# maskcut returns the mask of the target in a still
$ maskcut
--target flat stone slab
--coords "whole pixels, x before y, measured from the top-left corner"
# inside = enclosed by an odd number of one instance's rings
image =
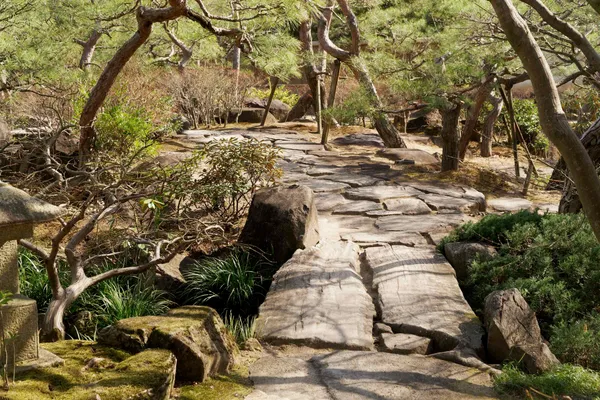
[[[438,359],[417,355],[402,355],[378,352],[340,351],[314,356],[308,359],[265,356],[250,367],[250,377],[262,397],[250,397],[254,400],[270,400],[274,398],[281,400],[452,400],[485,400],[498,398],[493,388],[493,382],[489,375],[478,370]]]
[[[418,197],[422,200],[432,209],[436,211],[447,211],[470,212],[475,212],[479,211],[480,207],[479,201],[469,199],[452,197],[434,194],[427,194]]]
[[[377,151],[378,156],[392,160],[398,162],[398,161],[407,162],[413,162],[417,165],[424,165],[439,164],[440,162],[436,157],[425,151],[417,149],[393,148],[388,148]]]
[[[283,141],[278,140],[274,142],[276,147],[288,150],[301,151],[307,151],[324,150],[323,145],[315,143],[300,141],[299,142]]]
[[[357,215],[364,214],[369,211],[382,210],[382,205],[376,202],[363,200],[359,200],[355,201],[348,201],[347,203],[339,205],[333,209],[333,214],[340,214]]]
[[[351,134],[333,139],[332,142],[334,144],[344,146],[360,146],[377,147],[381,148],[385,147],[382,139],[376,134],[370,134],[368,133],[362,134]]]
[[[427,355],[432,349],[432,344],[431,339],[419,336],[408,334],[396,334],[384,333],[380,335],[381,346],[384,350],[384,351],[396,354],[416,354]]]
[[[325,240],[315,247],[304,250],[298,250],[290,260],[282,266],[275,275],[270,289],[265,301],[260,307],[256,330],[259,339],[278,344],[298,344],[316,347],[330,347],[344,349],[373,349],[372,323],[375,312],[372,300],[363,284],[360,274],[359,249],[355,243],[335,242]]]
[[[339,167],[317,166],[313,166],[306,171],[307,174],[311,176],[317,176],[332,175],[340,171]]]
[[[382,231],[380,230],[374,229],[372,230],[359,232],[347,233],[341,235],[342,239],[356,243],[363,246],[368,245],[386,244],[403,245],[412,247],[419,246],[426,246],[429,244],[423,236],[417,233],[405,232]]]
[[[527,199],[503,197],[504,198],[499,198],[488,200],[487,205],[492,209],[499,212],[514,212],[524,210],[529,210],[533,208],[533,203]]]
[[[372,186],[382,181],[380,179],[366,175],[355,174],[347,173],[342,174],[336,174],[324,176],[323,175],[322,179],[345,183],[355,188],[359,187],[368,186]]]
[[[455,271],[445,258],[434,249],[417,248],[387,245],[365,249],[366,262],[373,275],[373,288],[377,293],[377,303],[381,310],[381,321],[392,327],[394,332],[412,334],[432,338],[435,351],[447,351],[460,347],[470,348],[479,354],[483,354],[483,344],[482,339],[484,332],[482,325],[464,298],[455,276]]]
[[[405,215],[411,215],[430,214],[432,210],[429,207],[425,202],[417,198],[403,198],[399,199],[393,199],[387,200],[383,203],[387,211],[395,211]]]
[[[310,187],[315,193],[340,193],[347,189],[351,187],[344,183],[338,182],[322,179],[307,179],[309,180],[299,181],[298,184]]]
[[[445,232],[466,222],[468,219],[464,214],[433,214],[426,217],[415,215],[386,216],[378,218],[375,224],[379,229],[389,231],[412,232],[426,233],[439,232]]]
[[[342,235],[361,232],[370,232],[376,230],[375,225],[375,218],[371,218],[363,215],[355,215],[327,214],[321,213],[318,215],[321,239],[340,240]]]
[[[385,185],[373,186],[363,187],[346,191],[345,195],[348,199],[357,200],[367,200],[380,202],[384,202],[385,200],[397,198],[404,198],[416,196],[424,194],[424,193],[409,186]]]
[[[317,207],[318,211],[330,211],[339,206],[350,202],[344,198],[341,194],[335,193],[320,193],[315,195],[315,203]]]

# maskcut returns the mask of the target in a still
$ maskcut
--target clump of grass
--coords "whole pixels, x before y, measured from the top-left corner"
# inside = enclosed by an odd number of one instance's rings
[[[253,316],[245,317],[236,316],[231,313],[227,313],[223,319],[225,325],[230,334],[234,337],[236,341],[239,346],[243,345],[248,339],[255,337],[256,333],[256,317]]]
[[[559,365],[550,371],[539,375],[533,375],[527,374],[520,370],[516,365],[511,363],[503,366],[503,373],[496,378],[495,383],[495,387],[499,392],[516,395],[520,395],[530,399],[542,398],[551,399],[558,399],[558,396],[569,396],[574,399],[600,399],[600,374],[582,367],[568,364]]]
[[[274,265],[264,255],[252,250],[237,248],[223,257],[208,257],[199,261],[188,270],[183,273],[186,283],[181,295],[184,303],[190,304],[211,306],[222,314],[229,313],[246,316],[255,314],[269,287],[274,270]]]

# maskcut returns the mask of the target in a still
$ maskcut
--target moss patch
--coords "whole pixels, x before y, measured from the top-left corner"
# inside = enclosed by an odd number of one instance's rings
[[[66,400],[93,399],[97,393],[102,399],[127,399],[141,394],[152,388],[161,388],[170,377],[174,359],[171,353],[165,350],[149,350],[134,356],[123,351],[100,346],[93,342],[74,341],[73,340],[41,345],[65,360],[65,366],[30,371],[17,377],[17,382],[11,386],[8,392],[0,392],[0,398],[10,400]],[[98,360],[97,365],[87,364],[93,359]]]
[[[235,400],[242,399],[253,391],[253,386],[248,376],[248,369],[243,367],[238,367],[230,374],[225,376],[221,376],[207,380],[201,384],[183,386],[176,388],[174,397],[180,400]]]

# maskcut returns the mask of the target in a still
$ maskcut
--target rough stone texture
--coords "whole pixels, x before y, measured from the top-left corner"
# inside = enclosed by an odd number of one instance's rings
[[[358,246],[352,243],[322,241],[318,246],[305,250],[298,250],[294,255],[275,275],[265,302],[260,307],[256,330],[259,337],[263,340],[279,344],[293,343],[317,347],[332,347],[346,349],[369,349],[373,348],[372,321],[375,312],[371,297],[367,293],[358,272],[360,267],[358,251]]]
[[[299,151],[323,150],[324,150],[323,145],[315,143],[307,142],[304,141],[300,142],[276,141],[275,146],[283,149]]]
[[[550,351],[543,340],[535,314],[517,289],[495,291],[488,295],[485,300],[484,312],[485,326],[488,334],[487,349],[490,359],[495,362],[501,362],[507,359],[515,361],[522,361],[529,373],[538,373],[546,371],[558,363],[557,359]]]
[[[340,351],[316,356],[309,359],[276,357],[272,356],[264,357],[250,367],[250,377],[257,389],[267,397],[251,397],[252,399],[307,400],[447,400],[482,400],[498,398],[493,389],[492,381],[489,375],[468,367],[433,358],[416,355],[403,355],[375,352]]]
[[[171,310],[166,315],[131,318],[122,320],[100,331],[98,339],[99,343],[133,352],[139,352],[147,348],[162,348],[172,351],[177,359],[177,378],[186,381],[204,381],[207,377],[228,372],[233,365],[237,348],[216,311],[207,307],[187,306]]]
[[[466,215],[458,214],[439,214],[435,215],[430,215],[426,217],[420,216],[387,216],[378,218],[375,225],[380,229],[389,231],[429,233],[434,232],[446,232],[457,226],[462,224],[467,221]]]
[[[315,201],[318,211],[330,211],[340,205],[348,203],[348,201],[341,194],[333,193],[321,193],[315,195]]]
[[[423,109],[414,112],[410,115],[407,127],[407,132],[424,132],[430,135],[434,135],[441,132],[442,124],[442,118],[440,113],[437,109],[433,110]]]
[[[344,240],[351,241],[363,246],[370,245],[380,244],[403,245],[412,247],[419,246],[425,246],[429,244],[423,236],[418,233],[410,232],[381,231],[375,228],[360,232],[343,233],[340,237]]]
[[[2,145],[6,144],[10,140],[12,136],[10,128],[4,119],[0,118],[0,145]]]
[[[4,243],[0,242],[0,290],[7,291],[11,293],[19,293],[19,281],[18,258],[18,246],[16,241],[9,241]]]
[[[360,215],[344,215],[336,214],[332,215],[324,214],[319,214],[319,224],[322,239],[335,240],[333,241],[340,240],[341,235],[369,232],[377,232],[374,225],[375,219]]]
[[[431,339],[419,336],[408,334],[397,334],[383,333],[381,336],[381,345],[384,351],[397,354],[416,354],[427,355],[431,350],[432,346]]]
[[[333,209],[333,214],[339,214],[358,215],[363,214],[370,211],[382,210],[382,204],[371,201],[361,200],[363,201],[353,201],[343,204],[339,205]]]
[[[469,187],[465,187],[451,186],[443,183],[431,182],[426,183],[408,182],[406,184],[428,194],[435,194],[448,197],[460,198],[470,200],[476,200],[479,204],[479,211],[486,211],[486,199],[484,194],[476,190]]]
[[[312,179],[308,180],[300,181],[297,184],[306,186],[312,189],[316,193],[340,193],[347,189],[351,187],[346,184],[339,182],[332,181],[323,179]]]
[[[383,149],[377,152],[378,156],[392,160],[398,162],[398,161],[405,162],[410,161],[416,165],[424,165],[439,164],[440,162],[436,157],[422,150],[414,149],[410,149],[394,148],[392,149]]]
[[[38,323],[37,306],[35,301],[19,294],[13,296],[12,300],[7,304],[1,307],[3,316],[4,331],[8,335],[18,335],[8,343],[8,362],[12,365],[13,357],[13,344],[17,363],[38,358]],[[4,357],[5,351],[3,343],[0,343],[0,360],[4,361]]]
[[[496,249],[492,246],[479,243],[472,243],[459,242],[455,243],[447,243],[444,247],[444,252],[446,257],[454,269],[459,280],[459,281],[468,278],[468,269],[471,263],[478,258],[481,260],[488,260],[494,257],[497,253]]]
[[[26,224],[30,224],[46,222],[56,219],[63,213],[63,210],[57,207],[36,198],[30,196],[22,190],[13,187],[5,183],[0,182],[0,203],[3,207],[0,207],[0,227],[3,227],[2,231],[7,231],[6,226],[10,226]],[[4,232],[0,236],[0,241],[13,240],[31,236],[11,235]]]
[[[318,218],[313,193],[309,187],[293,185],[288,187],[281,186],[273,188],[262,189],[255,194],[251,204],[246,224],[239,238],[239,242],[255,246],[266,251],[273,251],[275,260],[279,262],[285,262],[292,256],[297,249],[303,249],[315,245],[320,240]]]
[[[345,192],[345,196],[349,199],[356,200],[367,200],[381,202],[389,199],[413,197],[414,196],[423,194],[424,193],[411,187],[407,186],[385,185],[387,186],[371,186],[348,190]]]
[[[263,117],[264,109],[260,108],[242,108],[240,109],[236,109],[231,111],[228,118],[228,122],[234,122],[247,123],[260,123]],[[269,112],[267,117],[266,124],[274,124],[278,122],[277,118]]]
[[[483,329],[478,319],[464,298],[457,282],[454,271],[444,258],[433,249],[416,249],[408,247],[387,245],[379,247],[369,248],[365,251],[367,264],[373,275],[373,287],[376,291],[378,307],[381,311],[381,321],[392,327],[394,332],[414,334],[434,339],[434,351],[448,351],[460,346],[466,346],[481,354],[483,353]]]
[[[38,351],[38,358],[33,359],[20,362],[18,362],[15,368],[15,371],[17,375],[21,374],[28,371],[36,369],[57,367],[64,365],[65,361],[59,357],[45,349],[40,347]]]
[[[523,210],[528,210],[532,209],[533,205],[529,200],[520,198],[498,198],[496,199],[488,200],[488,206],[494,210],[500,212],[513,212]]]
[[[374,324],[374,326],[373,331],[374,335],[378,336],[385,333],[392,334],[393,334],[392,328],[384,323],[379,322]]]
[[[480,205],[477,200],[471,200],[462,198],[458,198],[433,194],[427,194],[419,197],[422,200],[432,209],[436,211],[442,211],[473,212],[479,211]]]
[[[342,146],[359,146],[378,147],[380,148],[385,147],[383,141],[378,134],[371,134],[367,133],[363,134],[358,133],[356,134],[351,134],[333,139],[331,143]]]
[[[274,98],[270,106],[269,112],[273,114],[279,121],[285,121],[289,112],[291,108],[280,100]],[[267,104],[267,99],[251,98],[245,100],[244,105],[251,108],[260,108],[265,109]]]
[[[195,260],[183,254],[177,254],[172,260],[167,263],[158,265],[154,269],[155,272],[154,281],[155,286],[162,290],[170,291],[175,290],[185,283],[185,280],[182,274],[185,270],[185,269],[190,267],[194,264]]]
[[[381,180],[367,175],[362,175],[354,173],[350,173],[328,175],[323,177],[323,179],[330,180],[347,184],[353,187],[373,186],[382,181]]]
[[[426,203],[419,199],[415,198],[402,198],[400,199],[396,199],[386,200],[384,203],[386,209],[390,211],[397,211],[404,215],[412,215],[427,214],[431,213],[431,210]]]

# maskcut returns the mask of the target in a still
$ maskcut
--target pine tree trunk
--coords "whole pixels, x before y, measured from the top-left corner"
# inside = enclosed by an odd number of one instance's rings
[[[503,106],[503,102],[501,98],[490,95],[489,100],[493,107],[493,108],[486,117],[484,124],[482,135],[482,139],[480,151],[481,157],[492,157],[492,145],[494,132],[494,128],[495,124],[499,117],[502,111]]]
[[[453,104],[448,108],[444,108],[440,110],[442,117],[442,130],[441,134],[443,141],[442,168],[442,172],[447,171],[455,171],[459,169],[459,146],[460,136],[459,123],[461,108],[461,104]]]
[[[469,109],[466,122],[460,139],[460,149],[459,154],[461,160],[464,160],[468,146],[468,145],[474,134],[481,111],[486,100],[490,95],[496,79],[487,78],[485,82],[480,86],[476,93],[473,105]]]
[[[302,95],[297,102],[290,111],[287,116],[286,121],[291,121],[302,118],[308,111],[313,103],[313,98],[310,90]]]

